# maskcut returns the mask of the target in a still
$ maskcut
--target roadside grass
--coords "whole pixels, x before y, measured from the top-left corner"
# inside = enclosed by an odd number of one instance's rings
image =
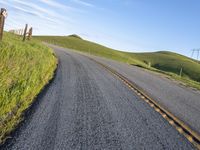
[[[174,79],[178,80],[182,82],[187,86],[190,86],[200,90],[200,64],[199,62],[179,54],[167,51],[163,51],[147,53],[134,53],[124,52],[116,50],[85,40],[81,39],[79,36],[75,35],[72,35],[68,36],[36,36],[35,38],[42,41],[53,44],[72,49],[77,50],[83,52],[89,53],[89,54],[103,57],[126,63],[130,64],[150,70],[165,74]],[[179,76],[180,72],[181,68],[182,70],[182,76]]]
[[[46,46],[35,40],[23,42],[19,36],[9,33],[5,32],[3,41],[0,44],[0,144],[5,140],[5,136],[9,134],[16,126],[21,120],[22,114],[30,105],[34,99],[53,76],[53,73],[55,69],[57,64],[57,60],[52,50]]]

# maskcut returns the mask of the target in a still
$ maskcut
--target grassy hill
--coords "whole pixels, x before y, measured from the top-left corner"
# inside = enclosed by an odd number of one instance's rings
[[[185,77],[187,77],[198,82],[200,82],[200,64],[196,61],[182,55],[170,52],[160,51],[161,52],[148,53],[130,54],[132,57],[133,58],[141,61],[147,64],[150,62],[152,67],[153,67],[160,70],[168,72],[171,72],[179,75],[181,68],[182,68],[184,78]]]
[[[22,42],[22,39],[18,36],[5,32],[3,42],[0,42],[0,144],[5,137],[6,133],[7,134],[19,123],[21,119],[21,115],[25,109],[27,109],[32,102],[34,98],[48,82],[52,77],[54,71],[56,67],[57,61],[51,49],[50,49],[39,42],[34,40],[30,41]]]
[[[200,64],[196,61],[182,55],[170,52],[164,51],[148,53],[131,53],[114,50],[98,44],[78,38],[74,36],[40,36],[35,38],[37,38],[37,39],[64,47],[84,52],[90,53],[94,55],[100,56],[108,58],[138,66],[152,70],[161,72],[172,76],[177,79],[181,80],[189,84],[190,85],[200,89],[200,84],[199,86],[200,78]],[[179,74],[182,67],[182,78],[179,78]]]

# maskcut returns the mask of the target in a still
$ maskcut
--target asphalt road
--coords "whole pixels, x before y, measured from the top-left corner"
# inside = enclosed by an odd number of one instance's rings
[[[34,105],[25,117],[25,120],[16,131],[13,135],[1,149],[24,150],[49,150],[53,149],[58,150],[78,150],[111,149],[115,150],[120,149],[126,150],[137,149],[179,149],[184,150],[193,149],[193,146],[166,121],[146,103],[139,98],[120,81],[114,77],[100,66],[91,60],[78,54],[68,51],[64,52],[61,48],[55,48],[55,51],[59,59],[59,63],[56,76],[51,84],[39,97]]]
[[[189,126],[200,135],[200,91],[195,90],[182,85],[177,82],[171,80],[162,75],[148,71],[144,70],[144,69],[123,63],[121,63],[100,57],[90,56],[102,63],[114,69],[133,82],[141,88],[146,93],[155,100],[162,106],[166,109]]]

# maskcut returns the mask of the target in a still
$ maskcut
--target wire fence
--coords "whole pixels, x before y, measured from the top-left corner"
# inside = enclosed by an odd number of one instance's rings
[[[25,27],[26,28],[16,29],[9,30],[9,32],[23,37],[22,39],[23,41],[30,40],[31,40],[33,31],[33,28],[32,27],[28,28],[28,24],[26,24]],[[0,17],[0,41],[2,41],[3,37],[4,28],[5,20],[7,17],[7,10],[5,8],[1,8]]]
[[[28,24],[26,24],[24,29],[17,29],[9,30],[9,32],[23,37],[23,41],[30,40],[31,40],[33,31],[33,29],[31,26],[28,30]]]

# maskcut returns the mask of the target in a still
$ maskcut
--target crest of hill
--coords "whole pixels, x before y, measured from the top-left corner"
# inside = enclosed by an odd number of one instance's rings
[[[69,35],[68,37],[71,37],[83,40],[81,37],[75,34],[71,34],[73,35]]]

